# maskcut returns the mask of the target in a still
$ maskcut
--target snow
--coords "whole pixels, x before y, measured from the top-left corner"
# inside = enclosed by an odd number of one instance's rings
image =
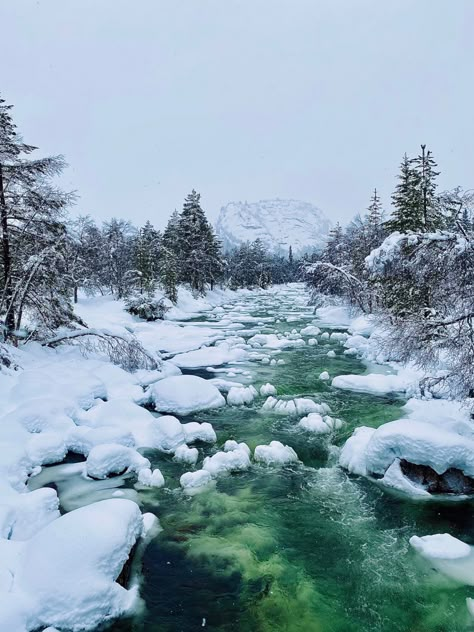
[[[340,419],[336,419],[326,415],[324,417],[318,413],[310,413],[310,414],[302,418],[297,425],[304,430],[312,432],[316,434],[327,434],[342,427],[343,423]]]
[[[351,326],[352,319],[349,310],[346,306],[327,306],[325,307],[321,307],[316,310],[316,314],[318,325],[326,327],[339,328],[345,328]]]
[[[183,474],[180,478],[180,484],[183,489],[188,492],[207,486],[213,480],[210,472],[206,470],[201,469],[194,472],[187,472]]]
[[[474,556],[472,547],[446,533],[419,537],[413,535],[410,539],[410,544],[421,557],[428,561],[430,566],[447,577],[457,582],[470,586],[474,586]]]
[[[225,447],[225,451],[218,452],[211,456],[204,459],[202,469],[209,472],[214,479],[222,474],[247,470],[250,466],[250,451],[247,445],[243,443],[238,444],[235,442],[228,442]]]
[[[278,350],[305,346],[305,341],[300,337],[296,337],[299,335],[292,334],[288,334],[288,337],[280,337],[276,334],[256,334],[247,341],[252,346],[257,347],[262,347],[267,349]]]
[[[320,328],[314,325],[310,325],[300,330],[300,334],[302,335],[306,335],[315,336],[320,334],[321,332]]]
[[[297,398],[288,400],[282,399],[278,399],[272,396],[269,396],[262,406],[262,411],[271,411],[279,414],[292,416],[295,415],[302,415],[314,412],[325,414],[331,411],[325,403],[319,404],[308,398]]]
[[[166,378],[155,384],[150,387],[151,393],[150,392],[151,399],[156,409],[161,412],[166,412],[184,415],[204,410],[219,408],[225,405],[225,400],[217,388],[212,384],[200,377],[188,375],[179,376]]]
[[[261,396],[273,396],[277,394],[277,389],[272,384],[268,383],[265,384],[261,386],[259,391]]]
[[[377,395],[383,395],[394,392],[405,392],[411,388],[416,381],[416,375],[409,371],[402,371],[396,374],[343,375],[335,377],[332,381],[332,386],[336,388],[360,392],[371,393]]]
[[[259,445],[255,448],[254,455],[254,461],[267,465],[286,465],[291,463],[295,463],[299,461],[297,454],[290,446],[285,445],[278,441],[273,441],[268,445]]]
[[[314,346],[318,345],[318,343],[317,339],[313,338],[309,338],[311,339],[308,339],[308,345],[310,346]]]
[[[245,387],[237,387],[233,386],[229,391],[227,397],[227,403],[230,405],[238,406],[246,404],[251,404],[255,398],[258,394],[256,390],[253,386]]]
[[[53,521],[25,543],[10,560],[9,567],[14,579],[7,598],[0,599],[3,621],[16,626],[7,628],[12,632],[40,627],[53,626],[74,631],[91,630],[104,621],[132,611],[137,604],[138,594],[136,585],[127,590],[115,582],[134,544],[144,531],[143,518],[138,507],[134,502],[124,499],[109,499],[73,511]]]
[[[219,366],[227,363],[243,361],[248,358],[248,354],[245,350],[238,348],[232,348],[226,343],[212,347],[204,347],[198,350],[176,355],[173,357],[172,362],[180,368],[190,369],[195,368],[211,366]]]
[[[270,199],[252,203],[242,202],[232,202],[221,209],[216,225],[216,231],[225,248],[230,248],[246,242],[261,239],[264,245],[273,253],[288,256],[289,247],[292,247],[294,255],[299,255],[324,245],[326,237],[330,228],[330,222],[318,208],[310,203],[293,200]]]
[[[336,355],[335,351],[331,350],[327,352],[327,357],[331,358],[335,358],[336,356]]]
[[[200,423],[196,422],[189,422],[182,425],[183,431],[185,435],[185,439],[186,443],[192,443],[199,441],[206,443],[214,443],[217,439],[216,434],[211,424],[207,422]]]
[[[92,448],[87,458],[86,465],[86,473],[89,477],[97,479],[103,479],[112,474],[119,474],[125,471],[129,472],[133,471],[139,474],[141,469],[145,469],[150,467],[150,462],[136,451],[132,448],[117,444],[102,444]]]
[[[176,450],[174,456],[174,460],[183,463],[190,465],[196,465],[199,455],[198,448],[190,448],[186,445],[180,445]]]
[[[323,381],[328,381],[330,378],[330,376],[328,372],[326,371],[324,371],[319,375],[319,379]]]
[[[426,558],[435,559],[457,559],[466,557],[471,554],[471,547],[465,543],[455,538],[448,533],[419,537],[413,535],[410,539],[411,546]]]

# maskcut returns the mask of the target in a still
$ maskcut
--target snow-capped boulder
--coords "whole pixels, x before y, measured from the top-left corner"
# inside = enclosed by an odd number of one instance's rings
[[[340,455],[340,465],[353,473],[365,476],[374,476],[383,484],[407,492],[414,487],[424,494],[448,493],[455,494],[474,494],[474,439],[451,430],[413,419],[401,419],[384,424],[377,429],[362,427],[356,429],[343,448]]]
[[[191,413],[210,409],[219,408],[225,405],[225,400],[217,388],[206,380],[197,376],[185,375],[166,378],[151,386],[151,399],[157,411],[186,415]]]
[[[183,463],[190,465],[196,465],[199,455],[198,448],[190,448],[186,445],[180,445],[176,450],[174,456],[174,460]]]
[[[326,404],[319,404],[308,398],[297,398],[288,400],[280,399],[270,396],[265,402],[262,407],[262,411],[271,411],[279,414],[292,416],[295,415],[303,415],[313,412],[325,414],[331,411]]]
[[[417,552],[422,557],[427,560],[432,568],[434,568],[446,576],[458,582],[472,586],[474,585],[474,555],[473,548],[467,544],[448,534],[444,533],[421,537],[413,536],[410,539],[410,544]]]
[[[250,451],[247,445],[242,443],[238,444],[234,441],[235,445],[228,443],[226,451],[218,452],[210,457],[205,457],[203,464],[203,469],[207,471],[215,478],[225,473],[247,470],[250,466]]]
[[[230,405],[239,406],[247,404],[251,404],[255,398],[258,394],[255,388],[251,385],[247,387],[237,387],[235,386],[230,389],[227,395],[227,403]]]
[[[301,429],[318,434],[327,434],[342,427],[343,423],[341,420],[326,415],[324,416],[317,413],[310,413],[310,414],[302,418],[297,425]]]
[[[255,448],[254,455],[254,461],[267,465],[286,465],[291,463],[295,463],[299,461],[297,454],[290,446],[285,445],[278,441],[273,441],[268,445],[259,445]]]
[[[328,381],[330,378],[330,376],[328,372],[327,371],[323,371],[319,376],[319,379],[323,381]]]
[[[277,394],[277,392],[276,387],[269,383],[266,383],[260,387],[260,395],[263,396],[273,396]]]
[[[45,527],[25,543],[23,553],[14,579],[12,599],[17,594],[26,596],[25,605],[28,612],[28,630],[51,626],[74,631],[95,629],[100,623],[130,612],[137,603],[138,594],[136,585],[128,590],[116,582],[137,540],[144,532],[144,520],[136,503],[125,499],[110,499],[91,504],[66,514]]]
[[[201,469],[194,472],[187,472],[183,474],[180,478],[180,485],[185,491],[190,492],[209,485],[213,480],[210,472],[206,470]]]
[[[140,455],[135,449],[118,444],[101,444],[92,448],[87,458],[85,471],[88,476],[95,479],[103,479],[114,474],[120,474],[126,471],[132,471],[139,474],[140,470],[151,467],[149,460]]]

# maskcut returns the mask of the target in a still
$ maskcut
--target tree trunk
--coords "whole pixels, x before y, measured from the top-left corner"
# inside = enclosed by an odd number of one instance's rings
[[[4,293],[6,309],[5,323],[6,329],[5,335],[6,339],[14,330],[15,326],[15,319],[14,308],[12,303],[13,299],[13,292],[11,276],[12,263],[11,258],[8,224],[8,219],[6,203],[4,191],[3,169],[0,163],[0,222],[2,233],[2,257],[4,280]]]
[[[78,302],[78,289],[77,285],[74,285],[74,297],[73,295],[74,304],[77,304]]]

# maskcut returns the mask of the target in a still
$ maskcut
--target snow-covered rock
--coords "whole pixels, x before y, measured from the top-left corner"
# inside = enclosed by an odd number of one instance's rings
[[[174,456],[174,460],[190,465],[196,465],[199,455],[198,448],[190,448],[186,445],[180,445],[176,450]]]
[[[292,416],[295,415],[304,415],[313,412],[325,414],[331,411],[325,403],[319,404],[308,398],[297,398],[288,400],[282,399],[278,399],[270,395],[262,406],[262,411],[271,411],[280,414]]]
[[[195,441],[200,441],[204,443],[215,443],[217,439],[216,434],[211,424],[207,422],[200,423],[196,422],[189,422],[182,425],[185,436],[185,440],[187,444],[197,442]]]
[[[343,423],[341,420],[325,415],[324,417],[318,413],[310,413],[310,414],[302,418],[297,425],[303,429],[318,434],[327,434],[342,427]]]
[[[252,385],[247,387],[232,387],[229,391],[227,395],[227,403],[230,405],[239,406],[247,404],[251,404],[255,398],[258,394],[255,388]]]
[[[254,455],[254,461],[268,465],[285,465],[299,461],[297,454],[290,446],[285,445],[278,441],[273,441],[268,445],[259,445],[255,448]]]
[[[317,207],[309,203],[293,200],[270,199],[253,203],[241,202],[232,202],[221,209],[216,225],[216,231],[225,248],[231,248],[248,241],[253,241],[259,238],[272,253],[288,255],[290,245],[295,255],[299,255],[323,245],[330,228],[330,222]]]
[[[231,362],[242,361],[248,359],[248,353],[244,349],[236,348],[231,348],[229,344],[225,343],[212,347],[204,347],[200,349],[176,355],[173,358],[173,363],[180,368],[184,369],[188,369],[211,366],[219,366]]]
[[[474,493],[474,439],[454,431],[450,428],[436,427],[431,423],[409,419],[401,419],[384,424],[377,429],[362,427],[356,429],[354,433],[347,441],[340,454],[340,465],[353,473],[365,476],[376,476],[380,483],[407,493],[416,493],[421,496],[430,493]]]
[[[308,325],[308,326],[300,330],[300,334],[305,335],[316,336],[320,334],[321,332],[320,328],[314,325]]]
[[[101,444],[92,448],[86,460],[86,473],[89,477],[97,479],[103,479],[113,474],[120,474],[126,471],[132,471],[138,473],[143,469],[149,468],[150,464],[149,460],[140,455],[135,449],[118,444]]]
[[[331,350],[327,352],[327,357],[331,358],[335,358],[336,356],[336,355],[335,351]]]
[[[205,457],[202,469],[207,471],[215,478],[225,473],[247,470],[250,466],[250,450],[246,444],[233,442],[232,444],[228,444],[226,451],[219,452],[209,457]]]
[[[197,489],[202,488],[209,484],[213,480],[210,472],[206,470],[201,469],[194,472],[187,472],[183,474],[180,478],[180,484],[182,488],[186,491],[192,491]]]
[[[260,387],[260,395],[263,396],[273,396],[277,394],[277,392],[276,387],[269,383],[266,383]]]
[[[14,580],[8,600],[16,613],[16,621],[24,619],[25,623],[23,628],[10,628],[11,632],[22,629],[28,630],[50,626],[74,631],[94,629],[103,622],[132,611],[138,599],[137,585],[128,590],[119,585],[116,581],[136,541],[144,532],[143,518],[138,507],[134,502],[124,499],[111,499],[91,504],[71,512],[50,523],[24,544],[23,550],[14,570]],[[6,615],[3,607],[0,616]]]
[[[330,378],[330,376],[328,372],[326,371],[324,371],[319,375],[319,379],[323,381],[328,381]]]
[[[378,395],[383,395],[394,392],[404,392],[411,387],[414,381],[413,375],[402,373],[400,374],[392,374],[344,375],[335,377],[332,381],[332,386],[341,389],[370,393]]]
[[[430,566],[450,578],[460,583],[472,586],[474,585],[474,553],[472,547],[448,534],[444,533],[421,537],[413,536],[410,539],[410,544],[417,552],[420,555],[429,562]]]
[[[184,415],[199,411],[217,408],[221,407],[225,405],[225,400],[217,388],[206,380],[197,376],[185,375],[166,378],[151,386],[151,399],[156,409],[161,412],[166,412]]]

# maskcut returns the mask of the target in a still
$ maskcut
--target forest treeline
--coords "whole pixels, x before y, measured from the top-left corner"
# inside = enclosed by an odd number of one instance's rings
[[[161,289],[169,300],[176,302],[178,284],[187,284],[195,293],[202,294],[219,282],[233,288],[266,287],[270,284],[294,280],[300,268],[290,252],[285,257],[271,255],[260,240],[245,244],[225,254],[200,204],[200,195],[194,190],[185,198],[182,211],[172,213],[165,230],[161,233],[149,221],[143,227],[136,227],[126,220],[114,218],[99,225],[89,216],[71,217],[67,211],[75,201],[75,195],[61,191],[53,182],[66,166],[62,156],[35,158],[36,148],[23,142],[13,121],[11,106],[0,100],[0,277],[1,288],[0,311],[4,339],[43,335],[75,321],[73,306],[80,290],[88,294],[111,293],[119,299],[125,299],[131,312],[150,319],[163,316],[164,301],[155,298],[156,289]]]
[[[434,373],[425,382],[426,391],[440,392],[445,387],[451,395],[474,396],[474,192],[459,188],[438,193],[437,180],[439,174],[432,153],[422,144],[420,154],[413,158],[403,157],[389,212],[385,212],[377,192],[373,194],[366,214],[359,216],[344,229],[339,224],[332,230],[325,249],[316,255],[306,270],[308,283],[313,291],[313,301],[317,303],[319,294],[335,296],[374,316],[383,331],[383,351],[393,359],[414,363]]]

